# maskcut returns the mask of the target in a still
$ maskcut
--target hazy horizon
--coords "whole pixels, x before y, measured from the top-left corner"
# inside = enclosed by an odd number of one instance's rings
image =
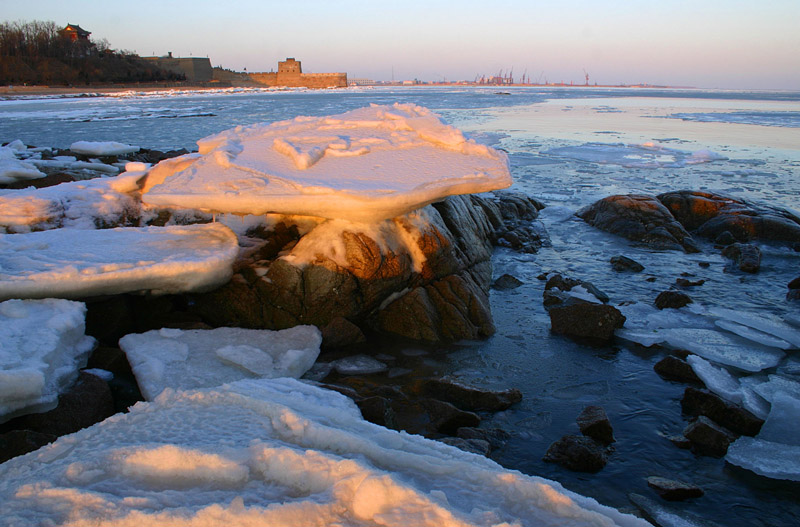
[[[89,0],[66,3],[50,0],[28,3],[1,0],[4,22],[40,20],[76,24],[91,32],[94,40],[106,39],[112,48],[133,51],[143,56],[172,54],[179,57],[208,57],[213,65],[239,71],[268,71],[276,69],[278,61],[290,56],[302,61],[304,72],[346,72],[348,77],[387,80],[458,81],[512,71],[516,80],[525,74],[533,81],[582,85],[588,72],[590,85],[645,84],[707,88],[800,90],[800,34],[795,27],[800,17],[800,1],[776,0],[765,6],[751,2],[714,0],[697,2],[676,0],[634,5],[620,1],[577,0],[569,5],[503,0],[489,4],[472,0],[449,2],[344,0],[336,3],[319,0],[288,2],[244,0],[223,4],[206,0],[163,2],[140,0],[135,8]]]

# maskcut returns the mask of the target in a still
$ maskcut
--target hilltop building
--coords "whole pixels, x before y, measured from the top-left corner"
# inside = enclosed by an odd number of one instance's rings
[[[314,88],[347,87],[347,77],[346,73],[302,73],[301,62],[289,57],[285,61],[278,62],[278,72],[250,73],[249,77],[258,84],[273,87],[301,87]]]
[[[141,57],[149,61],[155,62],[159,68],[175,73],[184,75],[187,82],[195,82],[202,83],[211,82],[213,78],[213,72],[210,60],[208,57],[202,58],[177,58],[172,56],[172,52],[168,52],[167,56],[155,57]]]
[[[89,41],[90,32],[83,29],[80,26],[68,23],[66,27],[59,32],[74,42],[77,41]]]

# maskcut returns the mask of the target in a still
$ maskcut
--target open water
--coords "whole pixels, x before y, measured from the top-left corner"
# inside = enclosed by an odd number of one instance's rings
[[[641,192],[654,194],[679,189],[709,190],[795,209],[800,207],[800,93],[654,89],[413,87],[312,91],[237,91],[0,101],[0,141],[19,139],[30,145],[65,147],[78,140],[115,141],[156,149],[193,148],[195,140],[234,126],[287,119],[300,115],[331,115],[370,104],[415,103],[430,108],[477,140],[509,152],[515,188],[546,202],[540,219],[552,242],[532,256],[498,248],[493,259],[496,277],[508,272],[525,282],[518,290],[493,292],[491,299],[498,334],[485,341],[459,343],[439,349],[404,349],[409,363],[422,362],[429,369],[489,388],[517,387],[523,391],[524,402],[495,416],[489,424],[513,431],[512,440],[492,457],[505,466],[560,481],[568,488],[615,507],[630,507],[627,495],[632,491],[657,499],[644,480],[652,475],[693,482],[705,489],[704,497],[671,506],[721,525],[800,526],[800,484],[769,480],[719,460],[676,448],[663,436],[681,433],[688,421],[681,413],[680,400],[685,386],[663,380],[652,369],[665,353],[621,344],[595,349],[549,333],[549,319],[542,305],[543,282],[536,277],[553,270],[591,282],[610,295],[612,304],[631,301],[651,303],[659,292],[670,288],[681,274],[706,283],[687,291],[696,303],[761,314],[800,315],[800,304],[786,301],[786,284],[800,273],[800,254],[778,244],[763,244],[762,271],[753,275],[725,271],[725,259],[708,243],[698,255],[649,250],[591,228],[572,215],[578,208],[611,194]],[[578,474],[540,460],[551,443],[567,433],[577,433],[576,416],[589,403],[603,406],[611,419],[617,440],[608,465],[597,474]],[[608,259],[621,253],[645,265],[643,274],[613,273]]]

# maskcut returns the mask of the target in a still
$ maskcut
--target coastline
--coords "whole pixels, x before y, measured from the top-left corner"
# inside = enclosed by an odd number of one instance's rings
[[[205,85],[189,84],[159,83],[153,84],[139,85],[135,84],[94,86],[45,86],[41,85],[33,86],[5,85],[0,86],[0,96],[69,95],[92,94],[96,93],[103,94],[114,94],[132,91],[143,92],[151,92],[168,90],[175,91],[196,90],[194,91],[215,90],[229,88],[235,88],[235,86],[223,85]]]

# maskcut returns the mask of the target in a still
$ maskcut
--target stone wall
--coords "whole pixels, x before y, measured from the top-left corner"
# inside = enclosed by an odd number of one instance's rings
[[[187,81],[192,82],[211,82],[213,78],[213,71],[209,58],[184,58],[162,57],[142,57],[146,60],[156,62],[159,68],[176,73],[185,75]]]

